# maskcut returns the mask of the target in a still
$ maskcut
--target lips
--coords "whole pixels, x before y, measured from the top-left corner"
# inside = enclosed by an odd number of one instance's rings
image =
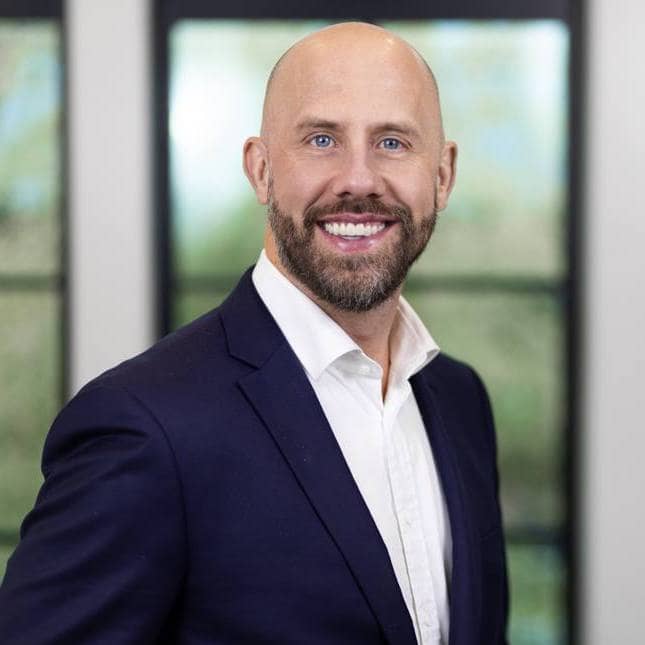
[[[352,223],[356,224],[361,223],[389,223],[398,221],[397,217],[387,214],[368,212],[355,213],[351,212],[338,212],[340,213],[328,214],[317,218],[317,222],[323,224],[332,222],[343,223]]]

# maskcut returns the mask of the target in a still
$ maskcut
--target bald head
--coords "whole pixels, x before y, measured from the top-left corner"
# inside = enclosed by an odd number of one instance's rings
[[[398,36],[378,26],[360,22],[347,22],[330,26],[307,36],[294,44],[283,54],[272,69],[267,82],[264,101],[262,123],[262,137],[270,137],[273,121],[279,112],[284,101],[292,101],[302,87],[306,87],[307,76],[315,75],[317,67],[336,68],[340,82],[344,77],[343,71],[355,64],[364,65],[372,70],[383,69],[383,64],[404,74],[415,84],[436,115],[435,121],[438,138],[443,141],[443,132],[436,79],[428,63],[411,45]]]

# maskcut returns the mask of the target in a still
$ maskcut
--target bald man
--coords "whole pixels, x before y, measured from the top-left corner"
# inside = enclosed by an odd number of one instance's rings
[[[260,136],[246,140],[243,170],[268,214],[264,251],[223,305],[88,384],[55,419],[42,457],[45,480],[34,509],[26,518],[0,593],[0,643],[13,643],[352,644],[493,645],[505,643],[507,591],[492,415],[482,383],[470,368],[440,353],[437,345],[400,292],[407,272],[430,239],[438,212],[446,206],[455,178],[456,145],[444,138],[436,84],[427,63],[408,44],[380,27],[348,22],[321,30],[297,43],[279,60],[268,82]]]

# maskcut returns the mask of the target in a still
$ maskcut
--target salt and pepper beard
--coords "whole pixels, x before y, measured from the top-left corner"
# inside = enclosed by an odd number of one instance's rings
[[[370,310],[388,299],[403,282],[411,266],[425,248],[432,234],[436,221],[436,210],[432,211],[415,224],[409,208],[401,206],[389,206],[377,199],[342,200],[334,204],[308,208],[299,226],[293,216],[283,211],[275,199],[270,184],[268,207],[268,217],[280,260],[285,269],[318,298],[341,310],[351,312],[364,312]],[[367,251],[363,253],[341,254],[319,248],[314,243],[315,229],[321,216],[343,212],[381,214],[395,217],[399,224],[399,237],[392,250]]]

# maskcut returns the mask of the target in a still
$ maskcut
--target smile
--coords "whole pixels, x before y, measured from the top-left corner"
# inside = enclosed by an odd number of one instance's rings
[[[375,235],[384,229],[386,225],[384,222],[364,223],[338,222],[325,222],[323,225],[324,230],[331,235],[352,239],[369,237]]]

